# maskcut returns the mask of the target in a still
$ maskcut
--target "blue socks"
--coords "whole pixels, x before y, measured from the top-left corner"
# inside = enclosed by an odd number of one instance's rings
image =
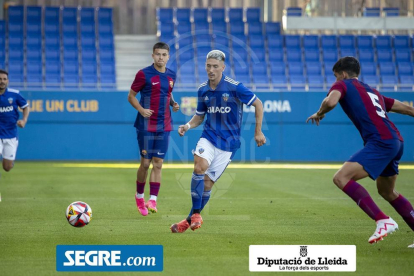
[[[193,172],[191,184],[191,189],[192,205],[192,209],[193,211],[198,213],[201,211],[202,205],[202,198],[204,190],[204,174],[200,174],[200,175]]]

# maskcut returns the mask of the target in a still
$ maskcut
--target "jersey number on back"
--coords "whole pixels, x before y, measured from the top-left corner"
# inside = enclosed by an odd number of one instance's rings
[[[370,96],[371,100],[373,104],[377,109],[376,111],[379,116],[383,118],[385,118],[385,112],[379,102],[379,99],[377,95],[373,93],[367,91],[369,96]]]

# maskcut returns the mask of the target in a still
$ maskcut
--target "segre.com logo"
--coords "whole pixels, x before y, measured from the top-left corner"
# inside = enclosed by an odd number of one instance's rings
[[[57,271],[163,271],[163,245],[57,245],[56,250],[56,267]]]

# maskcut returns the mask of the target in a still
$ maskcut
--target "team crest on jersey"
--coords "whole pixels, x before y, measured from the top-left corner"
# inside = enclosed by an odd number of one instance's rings
[[[197,106],[197,98],[195,97],[183,97],[182,96],[181,101],[180,109],[183,114],[188,116],[192,116],[195,114]]]
[[[200,147],[199,152],[201,155],[204,151],[204,149],[202,148],[201,149]]]
[[[171,79],[169,82],[170,87],[173,88],[174,84],[174,83]]]
[[[13,98],[9,97],[11,98],[8,98],[9,103],[12,104],[13,102]]]
[[[225,102],[227,102],[229,97],[229,94],[228,93],[224,93],[223,95],[222,93],[222,97]]]
[[[146,150],[142,150],[142,155],[145,155],[143,156],[147,155],[147,151]]]

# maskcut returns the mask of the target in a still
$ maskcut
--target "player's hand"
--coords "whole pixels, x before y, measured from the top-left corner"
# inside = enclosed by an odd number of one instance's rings
[[[263,133],[261,131],[255,134],[255,140],[258,146],[259,147],[265,144],[266,143],[266,139]]]
[[[140,112],[141,115],[145,118],[146,118],[150,117],[153,113],[155,111],[148,109],[142,109]]]
[[[180,136],[184,136],[185,132],[188,130],[188,126],[186,125],[180,125],[178,129],[178,132]]]
[[[317,127],[318,125],[319,127],[320,121],[326,116],[324,115],[321,116],[316,113],[312,115],[306,120],[306,123],[311,120],[312,124],[316,123]]]
[[[179,104],[176,102],[174,102],[173,107],[173,112],[177,112],[180,108]]]
[[[26,121],[24,120],[18,120],[17,122],[17,126],[21,127],[19,128],[24,128],[26,124]]]

